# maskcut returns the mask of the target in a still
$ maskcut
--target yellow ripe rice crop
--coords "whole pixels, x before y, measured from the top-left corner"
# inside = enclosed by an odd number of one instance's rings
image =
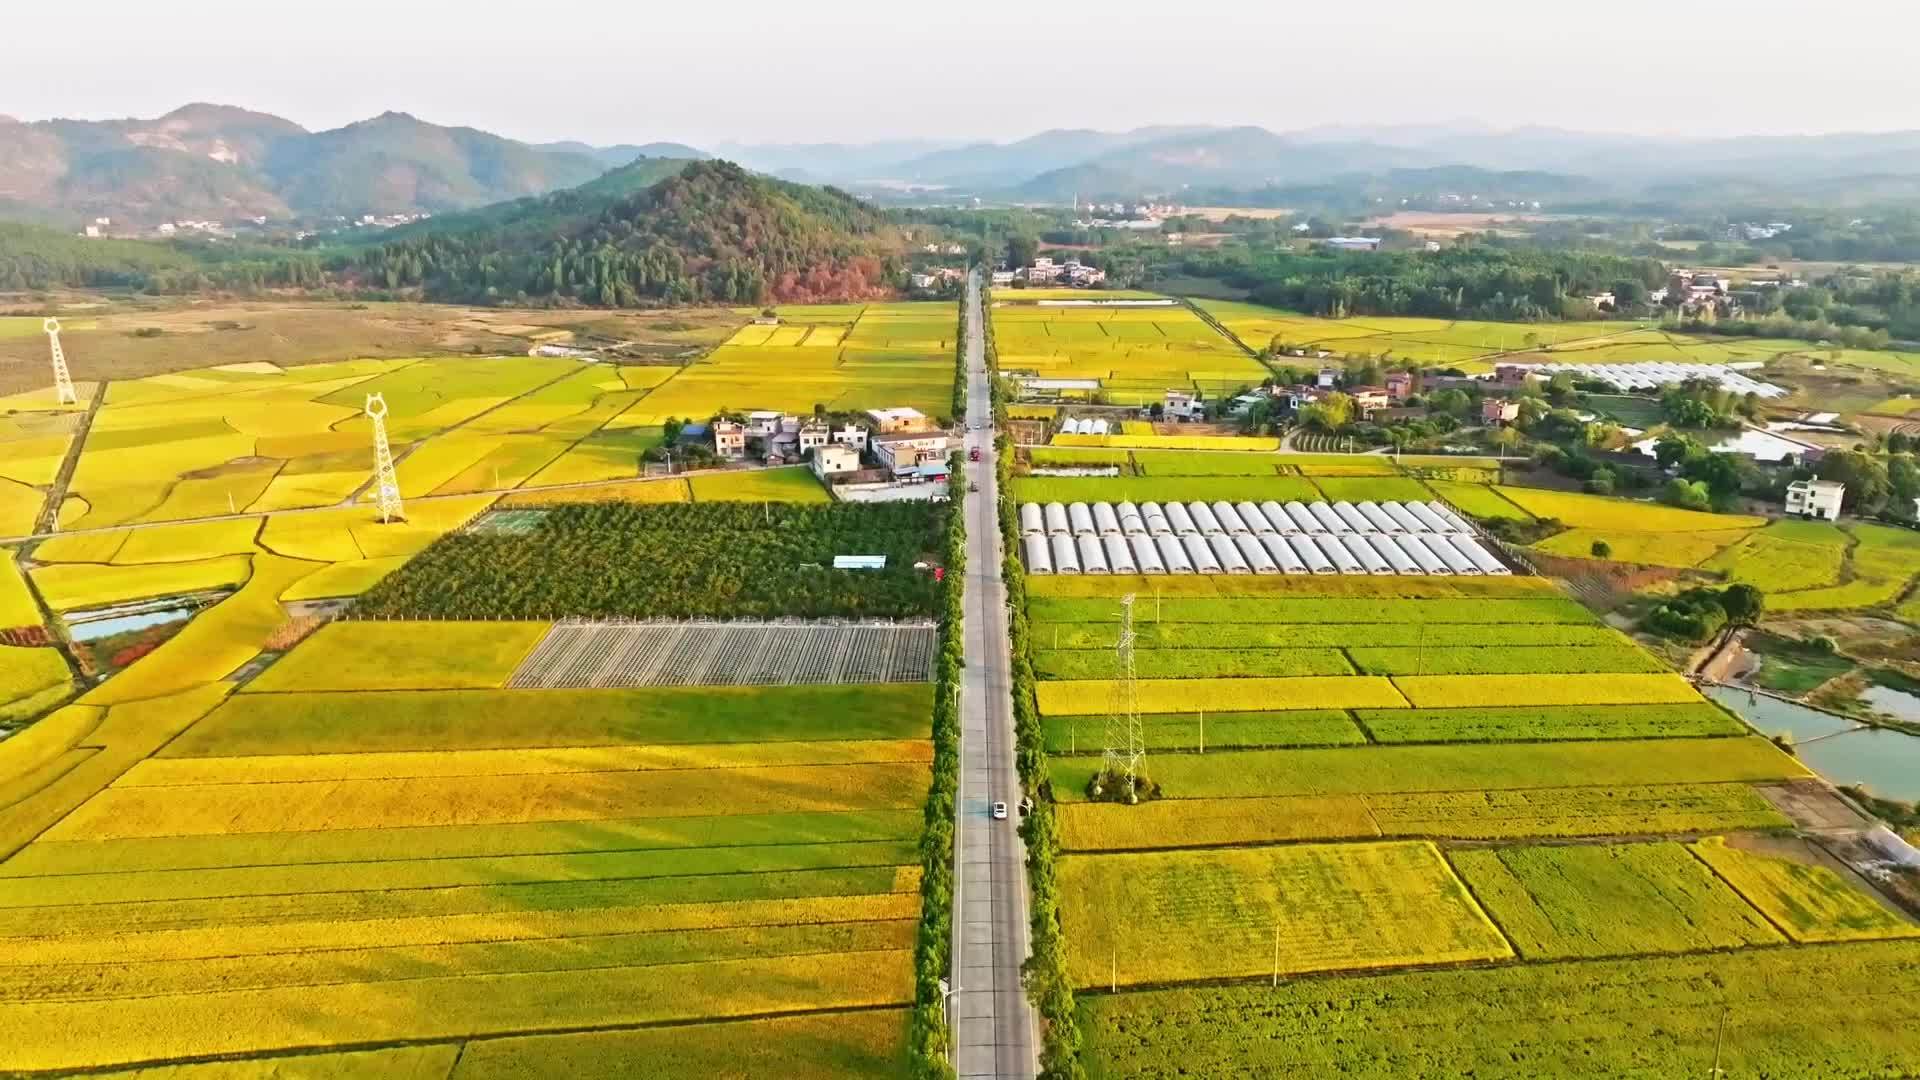
[[[1203,710],[1219,712],[1340,708],[1405,708],[1406,701],[1387,678],[1364,676],[1306,676],[1281,678],[1138,679],[1138,708],[1141,713],[1190,713]],[[1089,702],[1108,702],[1114,684],[1109,680],[1040,681],[1035,688],[1042,716],[1085,714]]]
[[[286,953],[576,938],[616,933],[681,932],[741,927],[820,924],[907,919],[919,915],[920,898],[911,888],[895,892],[548,910],[495,910],[466,914],[215,924],[163,929],[118,928],[62,934],[52,927],[20,937],[0,938],[11,962],[23,965],[58,965],[164,961],[223,956],[256,956]]]
[[[9,628],[41,625],[41,613],[31,594],[16,562],[14,549],[0,548],[0,628]]]
[[[1486,706],[1647,704],[1698,701],[1700,696],[1683,677],[1669,673],[1466,675],[1396,676],[1392,682],[1416,708],[1461,708]]]
[[[252,557],[252,574],[237,592],[196,616],[176,635],[108,681],[86,693],[83,703],[109,705],[165,696],[199,688],[226,678],[258,653],[267,636],[283,624],[287,618],[278,598],[293,582],[318,568],[315,564],[260,554]]]
[[[1131,806],[1105,802],[1067,803],[1057,809],[1062,848],[1069,851],[1135,850],[1165,847],[1203,847],[1310,839],[1323,840],[1378,837],[1381,833],[1369,814],[1365,800],[1358,796],[1294,796],[1270,798],[1200,799],[1162,799]]]
[[[245,896],[270,897],[351,890],[356,892],[484,887],[504,882],[635,882],[644,879],[683,879],[689,876],[776,874],[801,871],[904,867],[917,860],[916,843],[911,840],[603,852],[202,869],[190,872],[162,871],[0,879],[0,909],[47,910],[49,926],[60,922],[62,915],[46,908],[48,897],[60,897],[63,907],[206,900],[226,903]]]
[[[1680,568],[1693,567],[1714,559],[1733,545],[1754,534],[1749,530],[1720,530],[1700,532],[1663,531],[1645,532],[1582,528],[1557,534],[1533,545],[1538,550],[1558,556],[1583,559],[1596,558],[1592,553],[1595,542],[1605,542],[1609,549],[1605,558],[1613,561]]]
[[[530,776],[443,777],[274,784],[218,784],[176,787],[114,788],[100,793],[48,833],[48,839],[88,839],[576,820],[654,816],[672,817],[718,813],[783,813],[890,808],[919,805],[924,799],[931,769],[922,763],[871,764],[550,774]]]
[[[39,514],[46,500],[46,494],[35,488],[0,476],[0,536],[26,536],[38,531],[36,525]]]
[[[373,993],[359,983],[89,1001],[0,1004],[0,1069],[62,1069],[125,1062],[252,1053],[331,1044],[367,1044],[454,1039],[497,1031],[534,1032],[779,1013],[799,1008],[855,1008],[904,1002],[912,985],[912,953],[901,951],[595,970],[429,978],[409,982],[396,993]],[[64,1034],[55,1040],[42,1037],[50,1030]]]
[[[786,1080],[843,1080],[850,1077],[889,1077],[898,1075],[907,1056],[908,1021],[905,1011],[884,1009],[824,1016],[803,1016],[680,1027],[493,1039],[467,1044],[454,1080],[500,1080],[529,1076],[716,1077],[778,1076]],[[420,1074],[426,1080],[438,1080],[440,1073]]]
[[[1502,486],[1494,490],[1537,518],[1554,518],[1571,527],[1634,532],[1707,532],[1752,529],[1766,524],[1765,518],[1743,515],[1721,514],[1685,510],[1654,503],[1531,488]]]
[[[132,566],[84,564],[58,564],[36,568],[29,573],[49,606],[57,612],[238,585],[250,576],[251,558],[243,555],[174,563],[158,563]]]
[[[735,768],[792,765],[931,762],[931,743],[923,740],[804,741],[546,748],[531,749],[284,755],[213,758],[153,758],[142,762],[117,782],[116,787],[158,787],[215,784],[257,784],[342,780],[387,780],[435,777],[486,777],[566,773]]]
[[[462,1046],[454,1044],[304,1054],[276,1058],[271,1064],[273,1080],[345,1080],[352,1077],[379,1077],[388,1080],[437,1080],[448,1075],[461,1055]],[[107,1072],[88,1072],[98,1080],[258,1080],[263,1063],[257,1059],[164,1065]]]
[[[227,555],[251,555],[254,551],[254,538],[261,524],[257,518],[238,518],[155,527],[128,531],[125,541],[111,557],[114,564],[173,563],[216,558]]]
[[[1693,844],[1692,851],[1795,942],[1819,942],[1920,936],[1920,926],[1893,911],[1862,887],[1846,880],[1833,869],[1815,862],[1810,852],[1803,861],[1733,846],[1726,837],[1712,837]]]
[[[407,562],[409,555],[378,559],[359,559],[336,563],[322,568],[295,583],[280,595],[283,602],[354,596],[366,591]]]
[[[1059,866],[1061,909],[1071,978],[1082,987],[1211,979],[1510,958],[1512,951],[1431,843],[1422,842],[1369,842],[1222,850],[1067,856]]]
[[[30,715],[57,701],[71,691],[71,674],[58,650],[48,647],[29,648],[0,645],[0,718]]]
[[[34,547],[33,560],[43,564],[72,562],[91,563],[108,563],[132,533],[128,529],[109,529],[98,531],[60,534],[40,542]]]
[[[248,691],[496,688],[502,686],[549,628],[547,623],[411,623],[345,621],[330,623],[248,685]]]

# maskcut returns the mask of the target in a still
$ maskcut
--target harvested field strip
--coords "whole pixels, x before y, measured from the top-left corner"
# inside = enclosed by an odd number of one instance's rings
[[[816,625],[736,623],[593,624],[563,623],[555,625],[507,682],[513,688],[635,687],[657,685],[703,685],[928,682],[937,632],[932,625]]]
[[[1595,621],[1590,613],[1571,600],[1557,595],[1547,596],[1481,599],[1465,604],[1456,599],[1382,599],[1331,597],[1297,598],[1236,597],[1204,598],[1170,597],[1140,606],[1135,617],[1143,631],[1158,622],[1183,623],[1326,624],[1374,623],[1463,625],[1534,623],[1590,625]],[[1113,599],[1035,597],[1030,612],[1035,622],[1094,622],[1114,620]]]
[[[551,690],[486,690],[425,693],[287,693],[238,695],[162,750],[161,757],[231,756],[596,746],[600,745],[925,738],[932,691],[926,683],[861,686],[737,687]],[[540,715],[541,724],[526,723],[529,713]]]
[[[1356,676],[1304,676],[1293,678],[1143,679],[1136,681],[1137,707],[1142,713],[1178,713],[1363,708],[1392,708],[1406,705],[1391,681],[1380,677]],[[1036,686],[1037,703],[1043,716],[1081,714],[1090,702],[1109,701],[1112,689],[1111,680],[1045,681]]]
[[[1705,701],[1689,703],[1582,706],[1498,706],[1450,709],[1358,710],[1357,718],[1376,742],[1388,743],[1451,742],[1506,742],[1515,741],[1692,737],[1746,734],[1747,727],[1720,707]]]
[[[202,992],[210,986],[229,991],[298,986],[312,987],[409,981],[456,972],[463,976],[649,966],[764,958],[888,952],[911,949],[917,928],[914,920],[873,923],[849,923],[590,936],[505,943],[494,942],[247,957],[218,957],[139,963],[5,969],[0,972],[0,1003],[99,999]]]
[[[1676,674],[1620,674],[1458,675],[1396,676],[1392,682],[1415,708],[1458,708],[1503,705],[1588,705],[1695,702],[1702,699],[1689,682]]]
[[[404,830],[381,829],[134,839],[111,841],[39,841],[0,865],[0,877],[366,862],[401,859],[444,859],[612,851],[665,850],[772,844],[837,843],[917,838],[923,821],[919,809],[794,814],[738,815],[472,826],[427,827]]]
[[[113,788],[99,794],[47,833],[49,839],[111,839],[152,836],[298,831],[703,815],[723,807],[743,814],[911,807],[924,802],[930,768],[919,763],[722,769],[666,772],[580,773],[512,777],[351,780],[295,784],[251,784],[156,788]]]
[[[886,866],[651,878],[496,884],[425,889],[378,890],[170,900],[57,907],[0,909],[0,937],[48,937],[108,933],[129,933],[301,922],[434,917],[683,904],[703,905],[748,900],[792,899],[915,891],[919,883],[918,867]]]
[[[1142,649],[1135,653],[1135,671],[1138,678],[1268,677],[1354,674],[1354,669],[1340,650],[1323,648],[1243,649],[1220,648],[1216,649]],[[1115,655],[1110,649],[1037,649],[1033,660],[1036,674],[1043,679],[1097,679],[1117,676]]]
[[[1491,1080],[1584,1076],[1674,1076],[1677,1061],[1709,1067],[1717,1036],[1729,1076],[1865,1077],[1920,1074],[1920,1049],[1903,1036],[1920,1015],[1914,992],[1920,967],[1920,942],[1878,942],[1809,949],[1766,949],[1717,954],[1505,966],[1498,969],[1394,973],[1352,978],[1284,980],[1278,988],[1262,984],[1079,996],[1077,1003],[1095,1080],[1145,1080],[1175,1076],[1471,1076]],[[1856,985],[1886,989],[1866,995],[1835,991]]]
[[[1894,912],[1826,866],[1734,847],[1723,837],[1711,837],[1693,845],[1692,851],[1726,882],[1795,942],[1820,942],[1920,936],[1920,926]]]
[[[440,777],[487,777],[577,773],[754,768],[789,765],[830,765],[929,762],[932,756],[931,742],[920,740],[745,743],[427,752],[370,752],[346,754],[150,759],[139,764],[113,786],[122,788],[188,786],[211,784],[262,784],[340,780],[381,780]]]
[[[1145,714],[1141,718],[1147,751],[1186,751],[1207,748],[1358,745],[1366,739],[1344,710],[1307,710],[1292,712],[1260,712]],[[1101,715],[1051,716],[1043,720],[1048,752],[1058,754],[1101,754],[1107,718]]]
[[[850,1077],[898,1077],[906,1070],[908,1020],[905,1011],[881,1009],[814,1017],[795,1017],[677,1027],[479,1040],[467,1043],[449,1080],[498,1080],[542,1076],[614,1076],[643,1080],[671,1080],[678,1077],[781,1077],[785,1080],[839,1080]],[[424,1080],[441,1080],[442,1073],[422,1073]]]
[[[1061,902],[1070,976],[1080,985],[1130,984],[1259,975],[1274,972],[1277,941],[1278,971],[1289,973],[1506,958],[1512,952],[1430,843],[1386,842],[1211,851],[1071,856],[1060,863]]]
[[[1487,647],[1628,646],[1632,641],[1610,626],[1557,623],[1519,623],[1510,625],[1373,623],[1245,623],[1136,621],[1136,648],[1142,652],[1157,649],[1300,648],[1366,648],[1472,646]],[[1113,649],[1119,624],[1111,619],[1103,622],[1034,622],[1032,632],[1037,649]]]
[[[1165,755],[1150,760],[1149,773],[1170,798],[1189,798],[1324,794],[1470,792],[1548,787],[1743,782],[1798,778],[1809,775],[1801,765],[1759,737],[1733,739],[1386,746],[1322,749],[1224,751],[1220,753]],[[1099,762],[1067,757],[1049,762],[1055,798],[1078,803]]]
[[[1463,850],[1450,853],[1451,861],[1525,959],[1608,956],[1656,952],[1684,952],[1777,943],[1784,939],[1767,921],[1680,844],[1670,842]]]
[[[765,1015],[789,1010],[882,1005],[902,1002],[913,982],[911,952],[905,951],[550,973],[431,978],[409,982],[404,1000],[353,985],[202,993],[99,1001],[0,1005],[0,1069],[60,1069],[132,1061],[257,1052],[315,1045],[449,1039],[502,1031],[527,1032],[689,1019]],[[49,1030],[68,1033],[58,1041],[38,1037]]]
[[[1384,675],[1570,674],[1577,673],[1656,673],[1672,671],[1666,665],[1636,645],[1623,643],[1599,646],[1502,646],[1366,647],[1347,650],[1358,670],[1363,674]]]
[[[328,624],[246,686],[248,692],[281,691],[493,688],[503,686],[525,656],[546,633],[549,625],[537,622],[377,622],[349,621]]]
[[[766,873],[783,871],[905,865],[917,862],[916,847],[910,840],[829,843],[617,852],[321,864],[256,868],[174,870],[0,879],[0,908],[37,907],[58,896],[61,906],[332,892],[447,888],[509,881],[520,884]]]
[[[242,925],[213,924],[146,930],[128,927],[4,939],[10,960],[37,965],[128,963],[228,956],[250,956],[479,942],[531,941],[641,932],[687,932],[735,927],[830,924],[918,918],[921,899],[911,891],[852,895],[819,894],[787,898],[604,907],[566,910],[503,910],[443,915],[272,921]]]
[[[1174,848],[1383,837],[1479,840],[1663,834],[1751,828],[1785,828],[1791,823],[1749,786],[1742,784],[1671,784],[1490,791],[1158,800],[1131,808],[1109,803],[1071,803],[1059,811],[1063,846],[1070,850]]]

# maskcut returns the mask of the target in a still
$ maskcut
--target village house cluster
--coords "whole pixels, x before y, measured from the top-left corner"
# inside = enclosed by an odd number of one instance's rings
[[[908,482],[946,479],[953,439],[929,417],[910,406],[866,410],[861,422],[843,421],[837,425],[816,417],[801,417],[777,411],[759,410],[747,413],[743,419],[718,417],[709,422],[685,425],[680,432],[680,443],[705,445],[721,460],[761,459],[770,465],[806,463],[828,484],[837,477],[879,481]]]

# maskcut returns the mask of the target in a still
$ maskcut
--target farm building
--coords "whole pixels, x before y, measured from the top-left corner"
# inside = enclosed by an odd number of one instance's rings
[[[1785,501],[1787,514],[1833,521],[1839,517],[1846,488],[1844,483],[1820,480],[1805,480],[1791,483],[1788,487]]]

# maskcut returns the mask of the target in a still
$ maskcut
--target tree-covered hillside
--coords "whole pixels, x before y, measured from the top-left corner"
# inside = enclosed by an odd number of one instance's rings
[[[692,162],[666,180],[607,202],[607,192],[620,190],[616,179],[604,178],[578,191],[519,201],[507,213],[464,216],[451,222],[435,222],[357,258],[354,270],[367,285],[391,290],[419,287],[429,299],[462,302],[571,302],[617,307],[706,302],[802,301],[861,298],[883,293],[904,239],[881,212],[833,188],[816,189],[755,176],[729,162]]]

